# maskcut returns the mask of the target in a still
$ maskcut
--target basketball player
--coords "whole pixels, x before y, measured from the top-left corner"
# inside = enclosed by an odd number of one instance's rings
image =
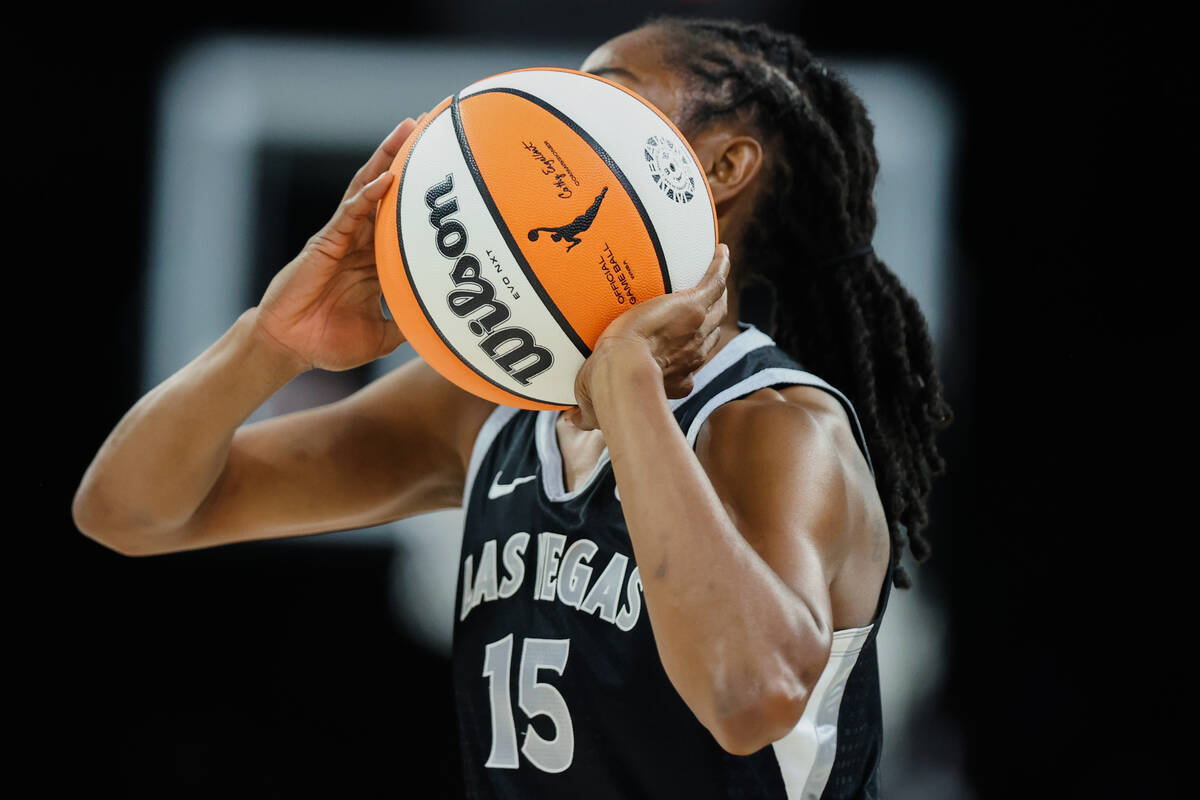
[[[565,413],[520,411],[465,394],[417,358],[339,403],[242,426],[243,421],[280,386],[307,369],[345,370],[387,354],[403,341],[400,331],[381,316],[372,242],[374,206],[392,180],[386,168],[415,125],[401,123],[353,178],[336,213],[216,344],[140,400],[116,426],[84,476],[73,509],[81,531],[121,553],[140,555],[370,526],[437,509],[464,507],[453,660],[465,784],[471,797],[874,797],[878,794],[881,723],[875,638],[891,587],[910,583],[898,560],[907,543],[918,562],[930,552],[922,535],[931,478],[943,468],[933,437],[949,420],[924,319],[916,304],[870,247],[875,224],[873,128],[857,95],[796,38],[755,24],[661,18],[599,46],[581,68],[625,85],[658,106],[687,135],[708,175],[724,240],[700,286],[636,304],[607,328],[577,377],[578,408]],[[738,289],[756,280],[772,288],[775,304],[771,335],[738,320]]]

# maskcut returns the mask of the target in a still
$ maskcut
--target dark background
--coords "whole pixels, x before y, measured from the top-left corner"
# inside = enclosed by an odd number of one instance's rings
[[[925,567],[941,587],[950,618],[949,679],[936,711],[956,720],[971,788],[978,797],[1158,794],[1173,782],[1168,760],[1187,684],[1179,653],[1190,617],[1173,597],[1194,522],[1171,509],[1190,466],[1181,435],[1191,417],[1170,345],[1185,332],[1190,251],[1192,133],[1181,121],[1195,111],[1194,45],[1186,25],[1146,4],[1106,9],[1083,3],[929,7],[803,2],[764,19],[804,36],[819,55],[903,58],[927,66],[951,89],[963,123],[956,174],[956,287],[942,360],[957,423],[942,439],[951,470],[935,489],[934,557]],[[160,73],[178,48],[214,32],[252,32],[382,40],[421,36],[598,42],[639,24],[649,3],[585,4],[566,17],[542,6],[459,0],[405,8],[334,8],[255,19],[187,9],[176,21],[65,12],[15,31],[8,53],[10,172],[14,306],[21,310],[8,386],[18,422],[9,570],[18,640],[8,656],[20,666],[15,730],[46,788],[78,783],[126,796],[396,796],[419,770],[450,784],[456,771],[448,668],[406,641],[387,616],[386,556],[347,548],[311,549],[287,558],[252,543],[182,556],[130,559],[108,552],[74,530],[69,504],[80,477],[109,430],[137,398],[155,99]],[[728,3],[655,3],[656,8],[724,14]]]

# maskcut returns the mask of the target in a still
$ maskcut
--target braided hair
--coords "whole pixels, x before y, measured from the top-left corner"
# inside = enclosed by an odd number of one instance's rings
[[[845,392],[860,415],[877,474],[877,480],[890,532],[897,588],[910,588],[912,579],[898,561],[906,544],[918,563],[929,557],[927,501],[933,478],[945,470],[934,436],[953,419],[934,364],[934,351],[924,316],[913,298],[869,246],[877,223],[872,191],[878,167],[872,125],[862,102],[843,77],[816,60],[799,37],[756,24],[725,20],[657,16],[642,26],[663,34],[663,60],[687,80],[687,98],[677,123],[688,139],[715,122],[733,119],[758,131],[767,151],[761,189],[738,253],[739,285],[765,285],[773,300],[771,335],[783,350]]]

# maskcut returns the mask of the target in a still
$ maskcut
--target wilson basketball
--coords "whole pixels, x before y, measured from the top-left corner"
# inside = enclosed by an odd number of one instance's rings
[[[705,175],[689,145],[664,115],[636,94],[611,81],[572,69],[535,68],[498,74],[471,85],[432,108],[390,166],[396,178],[378,207],[375,242],[378,270],[388,309],[416,351],[448,380],[487,400],[528,410],[572,407],[576,374],[606,326],[621,312],[663,293],[695,286],[708,268],[717,242],[716,216]]]

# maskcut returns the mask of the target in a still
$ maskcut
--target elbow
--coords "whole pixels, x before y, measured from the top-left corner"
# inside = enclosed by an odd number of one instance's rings
[[[93,492],[89,491],[86,479],[78,487],[74,496],[71,509],[73,523],[78,531],[89,538],[112,549],[109,540],[103,515],[98,508],[99,504],[94,496]]]
[[[733,696],[728,691],[720,701],[720,711],[713,715],[714,724],[707,726],[719,745],[730,754],[744,756],[752,754],[789,734],[800,723],[812,694],[828,660],[830,642],[826,636],[821,642],[812,642],[806,657],[791,659],[777,653],[769,665],[758,674],[764,676],[756,681],[751,681]]]
[[[810,693],[809,688],[797,685],[790,691],[781,691],[769,697],[765,697],[733,714],[727,714],[717,724],[708,726],[720,748],[733,755],[748,756],[784,737],[796,727],[803,715]]]
[[[152,555],[161,551],[153,546],[155,537],[145,535],[138,535],[137,526],[130,524],[122,524],[115,522],[112,514],[105,512],[105,504],[95,491],[90,490],[85,479],[75,493],[71,507],[73,523],[81,534],[116,553],[131,557]]]
[[[84,535],[115,553],[129,557],[137,557],[161,554],[162,550],[151,546],[144,540],[111,536],[103,536],[90,533],[81,529]]]

